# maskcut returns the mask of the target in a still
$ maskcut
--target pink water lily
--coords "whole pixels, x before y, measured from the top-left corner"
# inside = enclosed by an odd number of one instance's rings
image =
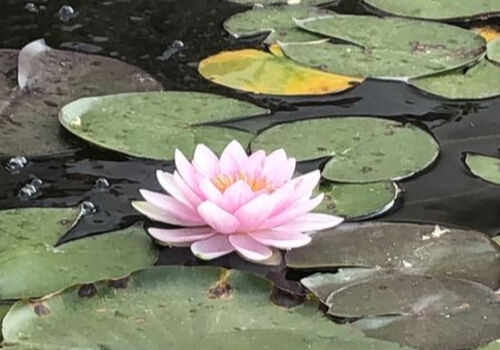
[[[336,216],[310,212],[322,202],[323,193],[311,199],[313,191],[320,179],[320,171],[315,171],[292,179],[295,171],[296,162],[294,158],[288,158],[284,150],[280,149],[268,155],[262,150],[248,156],[242,146],[234,140],[225,149],[219,159],[209,148],[201,144],[196,147],[192,163],[177,149],[175,153],[176,171],[172,174],[161,171],[157,172],[158,181],[169,195],[145,190],[140,191],[146,201],[133,203],[134,207],[150,219],[182,227],[172,229],[150,228],[149,233],[157,240],[169,246],[190,246],[194,255],[201,259],[211,260],[235,251],[247,260],[258,262],[270,259],[273,254],[273,248],[290,249],[303,246],[311,242],[311,237],[306,233],[333,227],[341,223],[343,219]]]

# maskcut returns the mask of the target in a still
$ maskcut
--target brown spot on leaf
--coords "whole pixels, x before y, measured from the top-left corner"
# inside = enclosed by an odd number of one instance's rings
[[[303,304],[305,300],[306,296],[304,295],[299,295],[284,291],[276,287],[274,287],[271,293],[270,298],[271,302],[276,305],[287,308],[292,308]]]
[[[33,305],[34,311],[36,315],[41,317],[43,316],[47,316],[51,314],[52,314],[52,312],[48,306],[43,303],[37,303]]]
[[[84,298],[92,298],[97,292],[97,290],[94,284],[89,284],[85,285],[82,285],[79,290],[78,293],[79,297]]]
[[[367,173],[373,171],[373,168],[366,166],[365,166],[361,168],[361,170],[363,173]]]
[[[209,289],[208,292],[208,297],[211,299],[230,299],[233,291],[231,286],[228,282],[229,277],[230,275],[230,271],[228,270],[223,270],[221,274],[221,276],[217,284]]]

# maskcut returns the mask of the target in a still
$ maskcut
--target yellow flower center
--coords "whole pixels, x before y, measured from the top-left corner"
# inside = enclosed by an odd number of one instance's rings
[[[263,190],[269,193],[274,191],[273,185],[268,182],[265,178],[259,177],[248,176],[243,173],[235,175],[228,175],[220,174],[213,178],[212,181],[219,191],[223,193],[234,183],[241,180],[247,183],[254,192],[259,192]]]

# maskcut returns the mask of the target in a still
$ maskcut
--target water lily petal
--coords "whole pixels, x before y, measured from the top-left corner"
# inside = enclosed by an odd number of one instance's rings
[[[195,223],[186,221],[168,212],[162,210],[148,202],[144,201],[135,201],[131,203],[135,209],[144,215],[153,220],[179,226],[186,226],[190,227],[201,226]]]
[[[245,181],[239,180],[226,189],[223,195],[223,201],[225,205],[224,209],[225,209],[233,213],[254,198],[257,194],[253,192],[249,185]]]
[[[175,171],[173,175],[173,179],[174,179],[176,185],[182,193],[189,201],[195,209],[202,201],[202,197],[201,194],[198,194],[193,191],[185,182],[177,171]]]
[[[308,232],[322,230],[334,227],[340,224],[344,221],[344,218],[337,216],[325,214],[317,213],[308,213],[303,215],[302,215],[292,221],[278,227],[276,227],[273,229],[284,231],[289,231]]]
[[[302,233],[298,231],[286,231],[266,230],[248,233],[252,238],[264,245],[273,247],[281,249],[291,249],[301,247],[307,245],[311,241],[311,237]]]
[[[224,204],[223,195],[220,191],[213,183],[210,179],[206,178],[204,178],[201,182],[199,186],[201,192],[205,199],[213,202],[222,207],[222,204]]]
[[[292,177],[295,171],[296,166],[296,162],[295,158],[290,158],[285,161],[280,163],[276,163],[274,167],[270,167],[264,172],[262,172],[262,176],[266,178],[271,182],[277,187],[281,186],[285,183],[289,181]]]
[[[164,244],[171,246],[186,246],[193,242],[210,238],[216,234],[211,227],[201,227],[199,228],[169,229],[149,228],[148,230],[149,234],[157,240]]]
[[[295,206],[296,201],[303,201],[311,197],[313,191],[319,182],[321,177],[320,171],[316,170],[296,178],[290,181],[287,185],[290,184],[293,188],[289,196],[283,199],[283,200],[276,204],[273,215],[276,215],[290,207]]]
[[[284,149],[279,149],[275,151],[274,151],[268,155],[265,161],[262,171],[262,173],[269,173],[270,169],[274,168],[276,164],[280,164],[286,161],[287,159],[287,155]]]
[[[219,160],[217,156],[206,146],[204,144],[200,144],[196,146],[193,157],[192,164],[198,172],[202,174],[207,177],[214,177],[218,169],[217,168]]]
[[[175,162],[176,168],[179,174],[184,181],[195,194],[199,195],[198,183],[201,178],[200,174],[198,172],[194,167],[187,159],[180,150],[176,149],[174,158]]]
[[[229,241],[231,244],[237,251],[240,254],[244,257],[249,259],[253,261],[260,261],[268,259],[273,255],[273,251],[268,247],[258,242],[247,234],[234,234],[229,236]]]
[[[293,220],[306,213],[313,210],[315,208],[320,204],[324,197],[324,194],[321,194],[314,198],[294,203],[294,205],[282,211],[278,214],[273,216],[268,219],[263,223],[262,228],[272,228],[277,227],[283,225],[288,222]]]
[[[179,201],[192,208],[195,208],[195,206],[184,194],[181,190],[176,183],[172,174],[159,170],[158,169],[156,173],[158,181],[164,190]]]
[[[241,173],[245,174],[249,178],[255,178],[260,176],[263,165],[266,158],[266,153],[262,150],[254,153],[250,155],[248,159],[242,164],[241,169]]]
[[[205,240],[197,241],[191,245],[191,250],[194,255],[200,259],[205,260],[211,260],[228,254],[234,251],[236,249],[229,243],[228,236],[222,235],[216,235]]]
[[[239,220],[234,216],[218,206],[214,202],[206,201],[198,206],[198,212],[208,225],[212,227],[217,233],[225,234],[229,234],[237,231],[240,225]]]
[[[155,192],[142,189],[141,188],[140,192],[144,199],[148,202],[152,204],[163,211],[170,213],[174,215],[180,219],[195,224],[203,224],[204,222],[201,218],[196,210],[183,204],[183,203],[170,196]]]
[[[236,141],[234,140],[228,144],[222,153],[220,158],[219,165],[219,173],[226,175],[239,173],[241,165],[249,158],[245,151],[243,147]]]
[[[239,220],[240,224],[240,231],[248,231],[253,230],[261,225],[264,221],[264,220],[268,219],[272,212],[274,207],[271,197],[267,193],[262,193],[252,200],[244,205],[234,213],[235,217]]]

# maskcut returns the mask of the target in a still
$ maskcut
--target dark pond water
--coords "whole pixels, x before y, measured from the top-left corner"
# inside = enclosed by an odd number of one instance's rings
[[[292,120],[330,116],[369,115],[414,122],[433,133],[441,146],[441,154],[437,163],[425,173],[401,183],[404,192],[397,206],[380,220],[426,222],[478,229],[492,235],[500,234],[500,186],[491,185],[470,175],[463,164],[463,152],[474,152],[492,155],[500,155],[500,99],[452,102],[425,95],[402,83],[369,81],[345,93],[320,97],[282,98],[247,94],[217,86],[203,79],[197,72],[197,64],[201,59],[225,49],[244,47],[260,47],[259,37],[237,42],[222,29],[222,22],[231,15],[242,11],[246,7],[219,0],[41,0],[32,2],[37,11],[25,8],[28,1],[0,0],[0,48],[18,48],[42,36],[50,46],[114,57],[142,68],[158,79],[169,90],[187,90],[213,92],[246,100],[273,109],[271,118],[228,123],[239,128],[259,131],[274,124]],[[154,176],[156,168],[172,169],[171,163],[128,158],[85,145],[61,130],[61,134],[77,143],[80,148],[75,153],[29,159],[28,167],[13,175],[0,166],[0,209],[40,206],[74,206],[86,200],[95,204],[98,212],[83,219],[63,240],[68,240],[104,232],[129,225],[143,218],[132,209],[129,202],[138,198],[138,188],[159,189]],[[182,249],[164,249],[158,263],[199,263]],[[40,195],[28,200],[20,200],[18,191],[34,178],[41,178],[43,182]],[[364,11],[355,0],[346,0],[328,7],[341,12],[360,13]],[[165,61],[158,58],[176,40],[182,41],[185,47]],[[62,5],[70,5],[79,15],[64,23],[57,14]],[[215,263],[239,267],[246,264],[234,255]],[[106,178],[110,187],[95,186],[99,178]],[[303,164],[303,170],[319,164]],[[499,20],[491,19],[489,23],[500,24]],[[4,165],[9,158],[1,158],[0,162]]]

